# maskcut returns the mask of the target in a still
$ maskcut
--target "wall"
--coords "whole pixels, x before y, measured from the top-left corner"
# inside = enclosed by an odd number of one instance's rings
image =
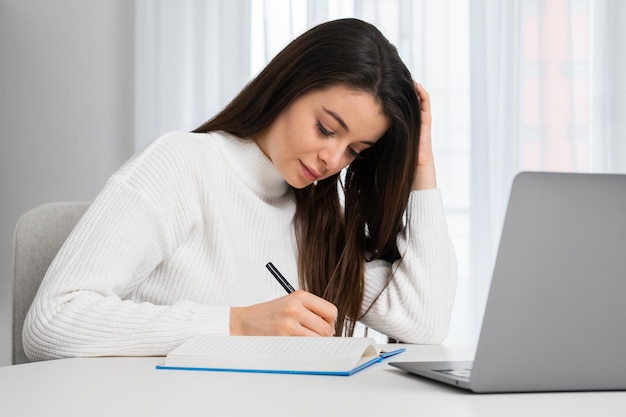
[[[134,0],[0,0],[0,366],[11,364],[12,281],[13,277],[12,244],[14,225],[22,213],[44,202],[74,200],[92,200],[108,178],[133,152],[133,90]]]

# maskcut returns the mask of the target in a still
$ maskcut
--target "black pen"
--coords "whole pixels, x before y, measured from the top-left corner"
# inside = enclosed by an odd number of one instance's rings
[[[291,285],[280,272],[272,263],[273,262],[266,263],[266,267],[286,291],[289,295],[295,291],[293,287]]]

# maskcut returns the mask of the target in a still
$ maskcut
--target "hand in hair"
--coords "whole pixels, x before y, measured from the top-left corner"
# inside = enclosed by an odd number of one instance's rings
[[[412,189],[417,190],[437,188],[436,178],[436,174],[432,149],[431,134],[431,125],[432,121],[430,97],[428,93],[421,84],[414,82],[414,87],[420,103],[421,113],[421,120],[419,146],[417,160],[417,167]]]
[[[291,294],[267,302],[244,307],[232,307],[230,311],[230,335],[268,335],[291,336],[333,336],[335,322],[337,315],[337,308],[331,303],[309,292],[298,290]]]

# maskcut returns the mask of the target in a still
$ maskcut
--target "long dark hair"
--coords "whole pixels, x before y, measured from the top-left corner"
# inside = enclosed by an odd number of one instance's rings
[[[297,205],[294,221],[299,250],[298,267],[301,287],[324,298],[338,306],[338,317],[335,334],[352,335],[355,322],[361,317],[364,292],[364,262],[380,258],[392,262],[400,258],[396,240],[401,228],[415,170],[418,146],[420,119],[419,105],[411,75],[401,60],[395,47],[372,25],[357,19],[340,19],[321,24],[309,30],[291,42],[215,117],[197,128],[195,132],[223,130],[241,138],[250,138],[267,128],[290,103],[307,92],[339,85],[373,94],[390,122],[390,127],[374,145],[362,153],[364,159],[356,159],[348,166],[342,185],[338,174],[301,189],[294,189]],[[340,190],[345,194],[345,209],[340,202]]]

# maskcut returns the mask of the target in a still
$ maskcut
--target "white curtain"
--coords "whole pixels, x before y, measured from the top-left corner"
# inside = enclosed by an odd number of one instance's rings
[[[173,130],[192,130],[206,120],[232,98],[250,78],[250,0],[207,1],[203,0],[136,0],[135,69],[135,149],[140,149],[161,134]]]
[[[626,156],[623,143],[625,133],[622,114],[626,115],[623,48],[626,33],[619,22],[626,16],[626,4],[618,0],[471,0],[471,102],[472,106],[471,207],[471,263],[472,309],[467,312],[475,334],[479,329],[511,182],[516,173],[525,170],[580,172],[626,172]]]
[[[625,58],[622,52],[625,36],[626,1],[614,0],[403,0],[136,0],[136,149],[140,148],[167,130],[191,130],[217,112],[291,39],[319,22],[353,15],[375,24],[393,42],[412,73],[431,93],[434,120],[433,131],[439,183],[444,195],[450,229],[459,260],[459,285],[448,343],[473,343],[477,339],[512,177],[521,170],[550,170],[592,172],[626,172],[626,139],[626,105]]]

